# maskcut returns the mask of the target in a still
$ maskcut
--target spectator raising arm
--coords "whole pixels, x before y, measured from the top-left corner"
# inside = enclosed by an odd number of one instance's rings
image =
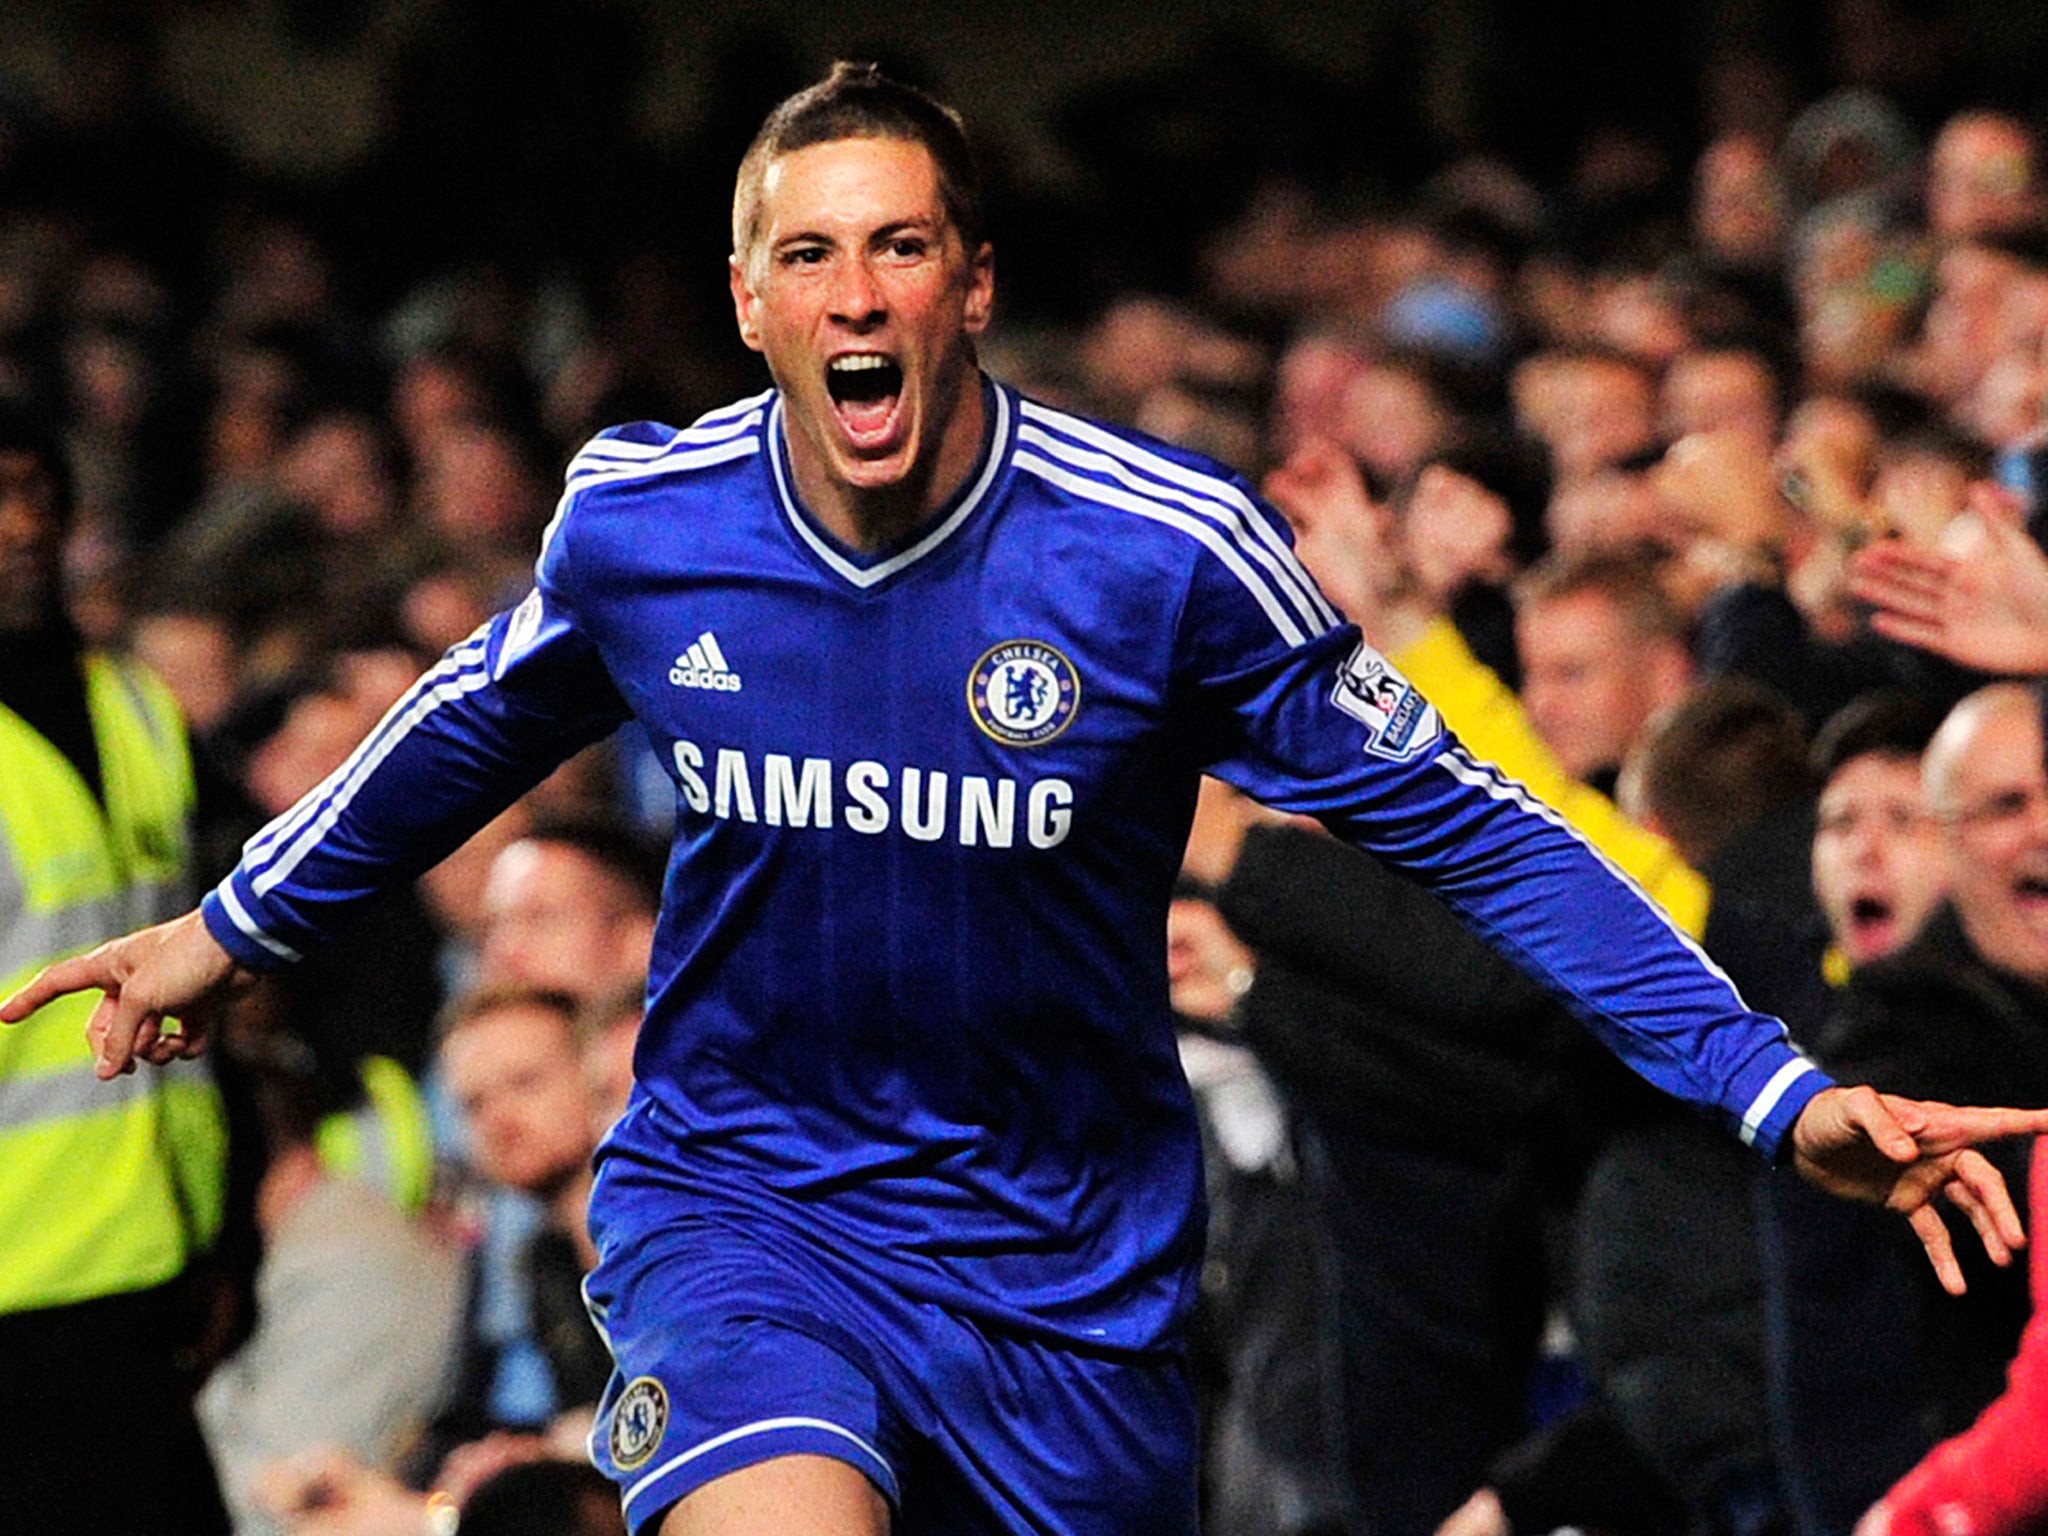
[[[1872,627],[1889,638],[1925,649],[1961,664],[2004,675],[2048,675],[2048,556],[2005,507],[1986,504],[1956,520],[1938,549],[1894,538],[1870,545],[1855,555],[1849,584],[1856,597],[1873,605]]]

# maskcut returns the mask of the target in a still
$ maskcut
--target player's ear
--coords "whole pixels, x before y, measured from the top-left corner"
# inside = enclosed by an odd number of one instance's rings
[[[985,242],[970,256],[968,279],[969,284],[964,313],[964,325],[968,334],[977,335],[986,329],[992,316],[994,288],[994,259],[992,246]]]
[[[758,321],[759,300],[752,287],[744,264],[738,254],[734,254],[729,259],[729,279],[740,337],[747,347],[758,352],[763,350]]]

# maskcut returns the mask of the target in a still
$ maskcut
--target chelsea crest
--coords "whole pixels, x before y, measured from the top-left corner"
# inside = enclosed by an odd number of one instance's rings
[[[1009,746],[1037,746],[1056,738],[1071,724],[1078,708],[1081,685],[1072,662],[1057,648],[1036,640],[1008,640],[989,649],[972,668],[967,685],[968,706],[977,726],[992,739]]]
[[[609,1448],[614,1465],[621,1471],[633,1471],[651,1458],[667,1430],[669,1418],[669,1400],[662,1382],[651,1376],[639,1376],[628,1385],[614,1406],[609,1436]]]

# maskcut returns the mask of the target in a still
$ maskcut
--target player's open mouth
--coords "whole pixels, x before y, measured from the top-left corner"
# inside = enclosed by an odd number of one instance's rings
[[[2048,908],[2048,876],[2037,874],[2024,874],[2017,879],[2014,886],[2015,894],[2024,905],[2037,911]]]
[[[904,383],[903,369],[894,359],[876,352],[839,355],[828,362],[826,373],[827,387],[839,420],[857,447],[877,447],[886,443],[892,433]]]

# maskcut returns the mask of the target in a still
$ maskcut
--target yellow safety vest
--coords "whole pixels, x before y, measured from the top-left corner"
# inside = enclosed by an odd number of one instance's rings
[[[218,1094],[200,1062],[150,1067],[103,1084],[96,1078],[84,1031],[99,994],[60,998],[18,1026],[0,1026],[0,1315],[144,1289],[174,1277],[220,1230],[227,1129]],[[82,664],[106,799],[104,809],[68,759],[13,712],[0,707],[0,996],[12,991],[44,965],[182,910],[194,787],[188,748],[176,708],[163,684],[135,663],[89,653]]]

